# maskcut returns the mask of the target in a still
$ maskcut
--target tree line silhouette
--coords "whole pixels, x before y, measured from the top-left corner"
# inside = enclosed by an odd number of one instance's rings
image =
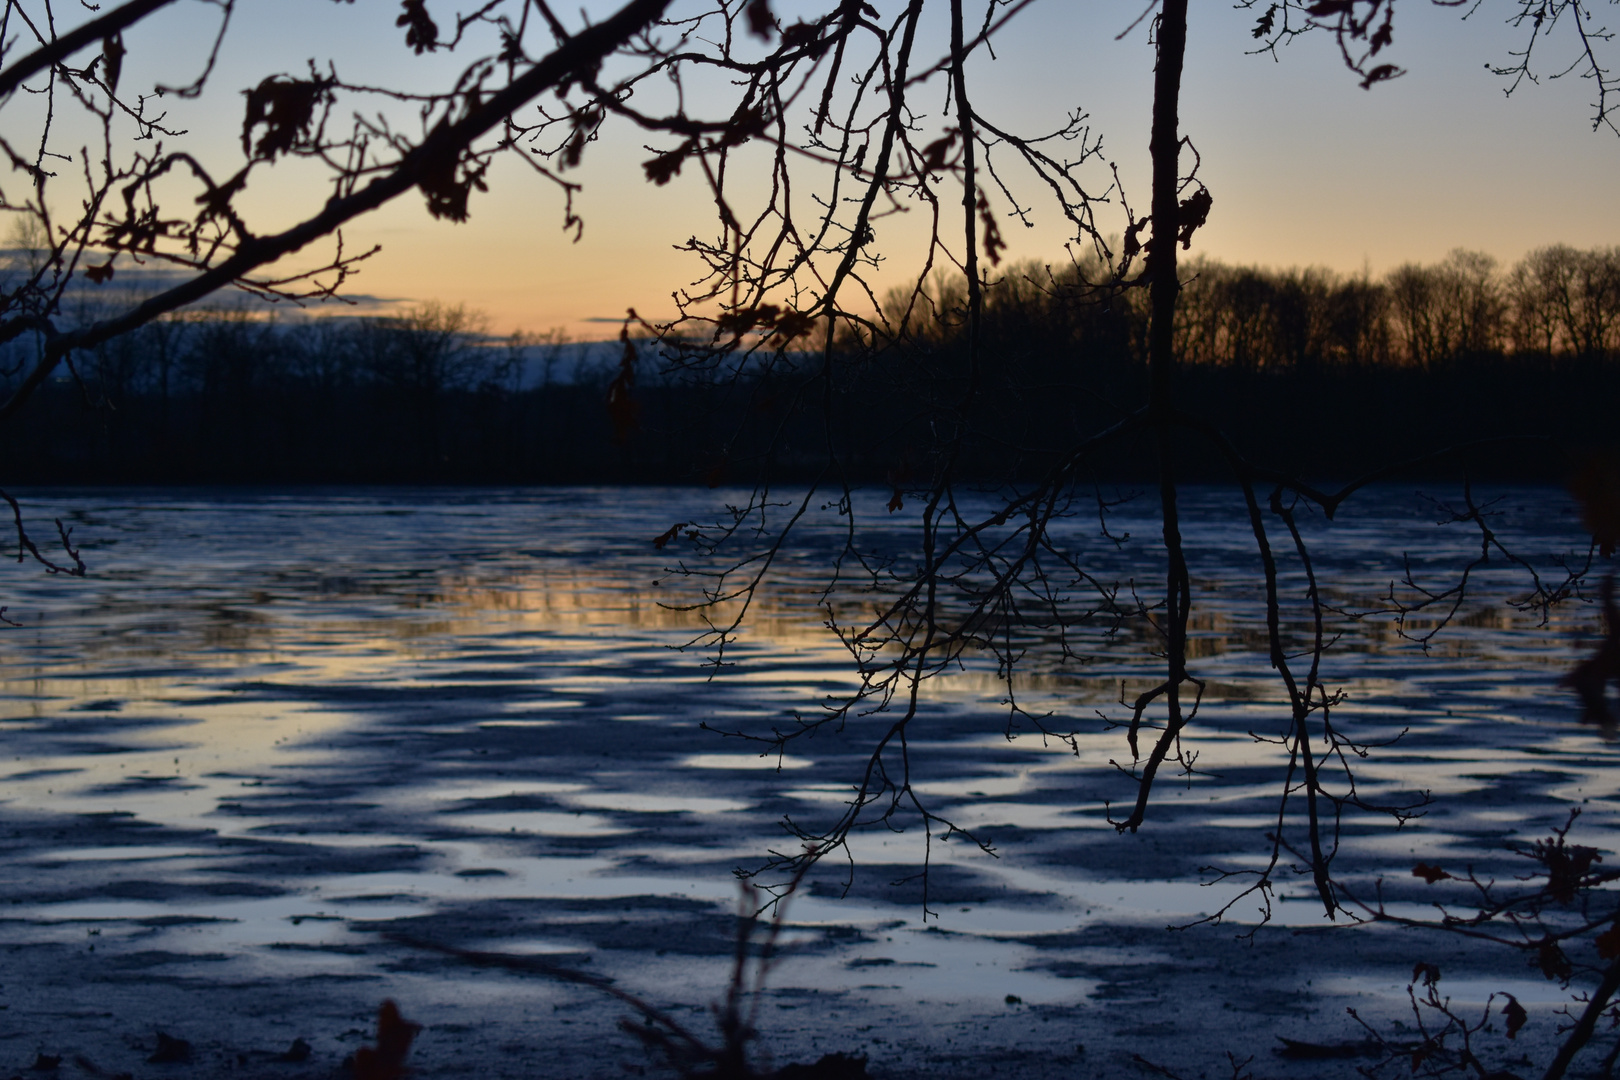
[[[23,482],[497,482],[740,482],[769,465],[779,479],[812,470],[824,447],[823,418],[768,385],[791,380],[792,363],[748,364],[661,378],[658,352],[680,342],[633,341],[635,425],[616,424],[606,401],[623,365],[623,345],[569,345],[560,333],[493,338],[476,312],[429,302],[390,316],[286,320],[239,308],[182,311],[83,351],[0,436],[13,476]],[[1505,270],[1487,255],[1459,250],[1435,265],[1405,265],[1377,278],[1322,270],[1240,267],[1200,257],[1186,264],[1175,329],[1188,395],[1228,419],[1243,446],[1293,456],[1296,469],[1331,474],[1350,469],[1378,445],[1446,445],[1491,432],[1589,444],[1608,438],[1602,406],[1620,386],[1620,248],[1581,250],[1561,245],[1540,248]],[[1142,392],[1149,313],[1145,291],[1094,285],[1106,273],[1083,262],[1057,268],[1015,264],[982,292],[979,467],[985,478],[1028,470],[1079,430],[1105,422]],[[936,276],[916,303],[896,292],[883,305],[888,341],[850,339],[834,348],[852,359],[836,430],[855,478],[903,488],[920,462],[918,422],[968,379],[965,280]],[[1560,480],[1563,457],[1548,445],[1501,446],[1472,465],[1481,475],[1528,480]],[[1140,480],[1140,448],[1124,446],[1096,466],[1101,479]],[[4,379],[14,384],[33,364],[26,342],[13,342],[4,358]]]
[[[1511,357],[1563,366],[1569,361],[1610,360],[1620,349],[1620,247],[1580,250],[1561,244],[1539,248],[1505,271],[1487,254],[1459,249],[1432,266],[1408,263],[1378,278],[1316,268],[1279,270],[1229,265],[1203,256],[1184,262],[1175,328],[1176,351],[1184,364],[1217,366],[1240,371],[1299,371],[1335,365],[1434,370],[1471,359]],[[1085,285],[1107,273],[1092,261],[1055,270],[1029,263],[1011,268],[985,296],[986,332],[1009,340],[1035,331],[1049,347],[1054,330],[1076,345],[1090,346],[1109,334],[1098,324],[1117,321],[1133,352],[1139,350],[1148,321],[1146,298],[1139,290],[1105,296]],[[964,322],[965,287],[958,279],[936,281],[930,291],[931,311],[905,328],[915,337],[938,343],[953,341]],[[905,296],[891,295],[885,310],[893,321],[902,322]]]

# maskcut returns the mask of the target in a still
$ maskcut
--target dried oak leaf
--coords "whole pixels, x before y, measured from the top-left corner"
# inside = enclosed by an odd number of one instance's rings
[[[1593,864],[1602,862],[1602,855],[1594,848],[1578,845],[1566,845],[1561,837],[1555,841],[1538,841],[1534,848],[1534,857],[1546,867],[1548,876],[1547,891],[1556,901],[1567,904],[1572,902],[1584,876],[1589,872]]]
[[[651,541],[656,549],[662,550],[680,534],[681,530],[688,526],[689,522],[682,521],[676,523],[663,533]]]
[[[458,222],[465,222],[469,215],[469,198],[472,190],[488,191],[484,177],[488,167],[484,164],[474,164],[470,159],[464,160],[456,153],[452,151],[437,154],[425,163],[418,185],[426,197],[429,211],[432,216]]]
[[[776,27],[776,21],[770,7],[769,0],[750,0],[746,9],[746,15],[751,33],[768,42]]]
[[[324,80],[300,80],[282,76],[271,76],[246,93],[247,101],[242,137],[244,153],[263,160],[271,160],[276,154],[290,152],[306,138],[317,107],[330,96],[330,83]],[[256,146],[252,146],[253,130],[262,123],[266,127]]]
[[[1393,64],[1381,64],[1367,71],[1360,84],[1362,89],[1370,89],[1374,84],[1397,77],[1402,73],[1402,69]]]
[[[1384,21],[1371,37],[1369,55],[1376,55],[1384,48],[1393,43],[1393,30],[1392,21],[1393,9],[1386,9]]]
[[[1431,885],[1443,879],[1452,879],[1454,876],[1446,872],[1436,865],[1419,862],[1412,871],[1413,876],[1421,878]]]
[[[778,318],[771,339],[774,343],[784,346],[807,334],[814,328],[815,321],[814,316],[789,309]]]
[[[436,49],[439,36],[439,29],[427,12],[424,0],[402,0],[403,13],[396,19],[396,26],[406,27],[406,43],[418,54]]]
[[[1527,1012],[1514,996],[1504,993],[1508,1003],[1501,1010],[1506,1023],[1506,1036],[1510,1039],[1516,1039],[1517,1034],[1525,1025],[1528,1019]]]
[[[1278,5],[1273,2],[1260,18],[1251,33],[1254,39],[1259,39],[1269,36],[1273,31]]]
[[[998,266],[1007,245],[1001,234],[987,198],[981,190],[978,194],[976,207],[979,215],[983,237],[982,241],[986,257],[993,266]]]
[[[207,220],[221,215],[230,209],[230,202],[245,188],[248,169],[244,169],[226,183],[213,187],[196,197],[195,202],[204,208],[199,212],[199,220]]]
[[[103,81],[110,93],[116,94],[121,74],[122,63],[127,50],[122,41],[121,34],[114,34],[104,39],[102,43]]]
[[[757,307],[740,309],[722,313],[716,320],[717,333],[731,334],[735,339],[757,327],[771,327],[775,325],[780,314],[780,309],[774,305],[761,305]]]
[[[768,122],[768,114],[763,106],[739,106],[727,123],[718,144],[722,147],[740,146],[755,137],[765,134]]]
[[[571,135],[565,146],[563,157],[563,164],[565,168],[575,167],[579,164],[586,144],[593,139],[603,119],[604,113],[600,107],[587,107],[573,112],[570,117]]]
[[[1411,1068],[1414,1074],[1434,1052],[1437,1048],[1435,1041],[1431,1038],[1414,1049],[1411,1054]]]
[[[353,1055],[352,1070],[354,1080],[401,1080],[406,1074],[404,1061],[414,1037],[421,1029],[421,1025],[404,1020],[395,1002],[390,999],[383,1002],[379,1010],[376,1047],[363,1046]]]
[[[1143,245],[1140,239],[1141,232],[1147,227],[1151,220],[1151,216],[1147,216],[1134,222],[1127,228],[1123,245],[1123,252],[1126,258],[1132,257],[1142,250]]]
[[[673,150],[662,153],[642,164],[648,179],[660,186],[665,185],[680,172],[685,159],[696,146],[695,140],[688,140]]]
[[[1573,974],[1573,968],[1567,956],[1555,942],[1547,941],[1542,943],[1537,953],[1536,964],[1547,979],[1565,981]]]
[[[958,130],[950,130],[945,135],[924,147],[920,169],[925,175],[939,172],[943,169],[948,155],[959,135]]]
[[[1207,223],[1208,215],[1212,205],[1212,196],[1207,188],[1201,188],[1178,206],[1178,237],[1184,250],[1189,250],[1193,233]]]
[[[502,63],[514,63],[526,61],[527,57],[519,37],[511,31],[503,30],[501,36],[502,47],[497,57],[498,61]]]
[[[84,276],[93,283],[102,284],[112,279],[114,275],[114,259],[110,257],[104,265],[88,265],[84,270]]]
[[[821,37],[820,30],[814,23],[806,23],[801,21],[781,31],[781,41],[783,48],[790,49],[810,46],[816,43]]]

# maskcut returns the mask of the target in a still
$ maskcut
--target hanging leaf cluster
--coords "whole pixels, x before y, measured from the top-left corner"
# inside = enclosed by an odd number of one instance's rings
[[[473,190],[488,191],[486,176],[488,165],[470,155],[459,155],[453,152],[441,152],[429,158],[425,164],[418,185],[426,197],[428,210],[433,217],[459,223],[468,220],[470,195]]]
[[[1178,238],[1184,250],[1189,250],[1193,233],[1206,224],[1213,200],[1208,188],[1202,187],[1187,199],[1180,202],[1178,209]]]
[[[271,76],[246,93],[247,101],[242,136],[243,152],[258,160],[269,161],[279,154],[289,153],[307,144],[317,109],[332,100],[331,81],[318,78],[303,80],[280,76]],[[264,129],[255,147],[253,143],[254,132],[262,124]]]
[[[769,41],[776,28],[776,21],[770,7],[769,0],[751,0],[745,10],[750,32],[763,40]]]
[[[986,257],[993,266],[998,266],[1007,244],[1000,231],[999,226],[985,193],[981,189],[977,195],[976,207],[983,236],[982,241]]]
[[[1548,840],[1536,841],[1530,856],[1545,866],[1548,877],[1546,888],[1549,895],[1559,903],[1567,904],[1573,902],[1578,888],[1594,864],[1604,861],[1596,848],[1579,845],[1568,845],[1561,834]]]
[[[743,308],[723,313],[716,320],[716,336],[729,335],[735,340],[750,332],[759,331],[773,344],[784,346],[810,332],[814,324],[814,316],[791,309],[783,309],[770,303],[755,307]]]
[[[416,54],[434,50],[438,47],[439,29],[426,10],[425,0],[402,0],[403,13],[396,19],[396,26],[406,28],[406,44],[414,49]]]

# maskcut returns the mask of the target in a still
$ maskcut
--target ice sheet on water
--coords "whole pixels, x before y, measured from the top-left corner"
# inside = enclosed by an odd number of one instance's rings
[[[733,869],[786,844],[782,816],[810,826],[842,811],[863,759],[864,720],[775,757],[698,727],[765,732],[851,684],[842,646],[825,630],[814,587],[842,539],[834,516],[810,514],[733,660],[713,678],[683,646],[700,629],[673,552],[650,543],[676,521],[711,518],[727,493],[665,489],[477,491],[31,493],[25,505],[73,525],[94,573],[81,581],[10,575],[0,711],[11,761],[0,814],[16,837],[3,856],[19,942],[59,940],[64,924],[117,924],[102,953],[160,946],[177,957],[225,951],[282,975],[406,970],[413,961],[377,943],[376,928],[412,928],[475,942],[544,951],[581,949],[654,980],[662,954],[694,957],[679,979],[724,978]],[[1002,857],[935,835],[928,932],[922,930],[921,829],[859,833],[856,870],[819,873],[788,914],[803,931],[773,984],[807,991],[849,985],[854,960],[870,994],[913,1000],[1052,1003],[1131,998],[1098,950],[1120,947],[1108,927],[1158,927],[1216,910],[1236,886],[1199,884],[1201,865],[1255,866],[1287,762],[1251,734],[1277,735],[1288,720],[1256,636],[1263,627],[1258,574],[1241,506],[1216,491],[1186,495],[1188,548],[1199,608],[1197,665],[1211,690],[1189,741],[1209,775],[1164,784],[1143,833],[1116,837],[1104,809],[1131,796],[1110,762],[1126,754],[1123,737],[1093,715],[1152,683],[1150,639],[1096,640],[1095,663],[1068,669],[1033,658],[1017,685],[1025,706],[1078,729],[1077,746],[1003,736],[1002,685],[982,666],[930,685],[912,743],[919,793],[938,812],[989,837]],[[1509,837],[1541,836],[1572,801],[1584,806],[1583,841],[1612,849],[1620,800],[1614,749],[1581,730],[1556,684],[1591,613],[1571,606],[1542,631],[1504,602],[1516,587],[1492,565],[1465,617],[1426,656],[1375,619],[1345,624],[1327,679],[1348,693],[1340,722],[1371,739],[1404,738],[1359,765],[1366,792],[1435,792],[1430,816],[1399,833],[1375,818],[1346,819],[1340,869],[1360,880],[1407,873],[1414,858],[1460,859]],[[1475,553],[1477,538],[1434,526],[1429,505],[1393,488],[1304,526],[1336,604],[1370,606],[1410,555],[1415,571],[1442,580]],[[1542,558],[1579,542],[1559,493],[1509,491],[1496,531]],[[1090,519],[1058,521],[1055,540],[1084,550],[1100,576],[1148,581],[1161,572],[1151,543],[1104,543]],[[895,553],[916,535],[873,496],[871,546]],[[1279,900],[1279,922],[1307,928],[1323,921],[1308,888]],[[1124,507],[1112,531],[1150,538],[1157,523],[1148,505]],[[1286,567],[1284,590],[1304,590],[1297,568]]]

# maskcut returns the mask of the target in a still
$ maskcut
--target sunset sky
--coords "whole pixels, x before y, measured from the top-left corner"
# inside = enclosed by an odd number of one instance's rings
[[[1486,63],[1506,61],[1521,37],[1502,23],[1515,5],[1487,0],[1470,16],[1409,1],[1398,9],[1395,57],[1410,73],[1367,92],[1342,67],[1327,35],[1308,36],[1272,59],[1248,55],[1256,11],[1235,9],[1225,0],[1195,0],[1181,120],[1200,153],[1215,208],[1194,249],[1225,261],[1380,272],[1405,261],[1435,261],[1457,246],[1483,250],[1509,263],[1534,247],[1559,241],[1582,247],[1620,243],[1620,137],[1591,129],[1591,86],[1572,77],[1525,87],[1509,99]],[[414,192],[347,230],[349,245],[379,243],[384,249],[355,281],[354,292],[395,300],[436,299],[482,309],[495,330],[564,328],[576,338],[606,336],[628,305],[655,319],[673,312],[668,294],[698,273],[691,256],[673,249],[695,231],[712,236],[712,205],[690,171],[665,188],[642,179],[645,135],[611,127],[572,177],[586,185],[576,204],[587,224],[578,244],[562,231],[562,201],[554,188],[507,162],[495,170],[489,194],[475,196],[467,225],[433,221]],[[1140,208],[1146,203],[1147,141],[1153,55],[1143,26],[1115,41],[1141,12],[1140,4],[1049,0],[1020,15],[995,42],[999,61],[979,65],[979,98],[1004,125],[1029,133],[1056,127],[1067,109],[1084,108]],[[308,58],[335,59],[346,78],[427,84],[452,78],[462,59],[414,57],[392,24],[398,6],[384,0],[246,0],[228,42],[214,99],[203,103],[171,102],[191,147],[240,162],[241,89],[272,72],[303,72]],[[213,19],[201,4],[183,4],[132,36],[128,78],[181,78],[174,65],[208,36]],[[279,166],[277,180],[250,188],[251,205],[286,223],[324,200],[324,189]],[[1056,214],[1042,204],[1035,229],[1007,228],[1013,258],[1060,260],[1066,234]],[[897,271],[915,264],[907,222],[879,231]],[[813,6],[777,0],[776,12],[787,22]],[[457,5],[433,0],[434,14],[448,18]],[[935,115],[921,120],[925,130],[945,123]],[[1566,56],[1546,53],[1549,71]],[[887,16],[895,0],[875,0]]]

